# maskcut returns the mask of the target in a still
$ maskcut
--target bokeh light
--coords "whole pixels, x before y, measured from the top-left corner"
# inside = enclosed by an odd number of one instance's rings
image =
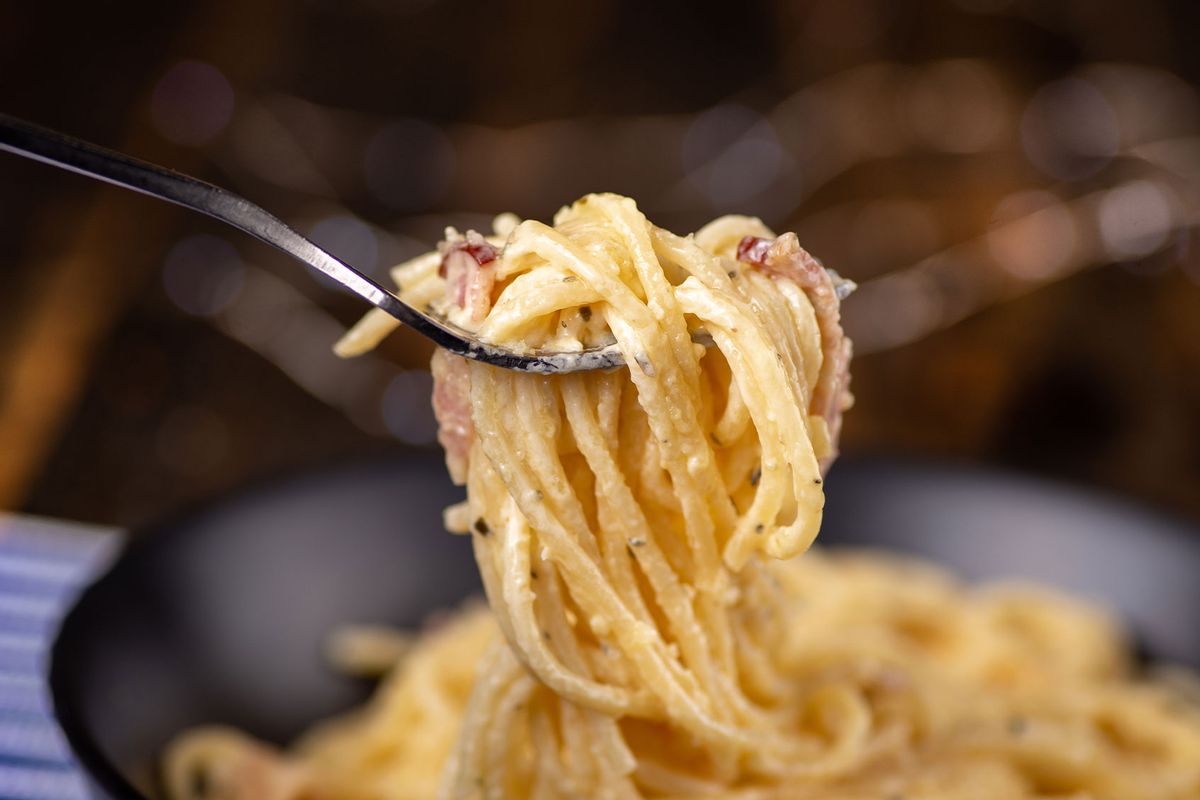
[[[1148,255],[1162,247],[1175,227],[1175,217],[1172,200],[1163,185],[1147,180],[1138,180],[1117,187],[1106,193],[1099,203],[1097,218],[1100,236],[1111,257],[1116,260],[1136,258]]]
[[[413,211],[423,209],[444,195],[450,187],[455,175],[457,161],[452,143],[440,129],[424,121],[409,119],[389,123],[376,132],[367,144],[363,166],[367,187],[376,198],[396,211]]]
[[[713,206],[727,208],[743,203],[766,189],[777,176],[784,164],[785,156],[770,121],[750,108],[736,104],[717,106],[699,115],[688,129],[682,144],[682,158],[689,180],[698,187]]]
[[[941,306],[937,286],[923,270],[888,275],[860,287],[856,295],[859,300],[852,313],[848,310],[848,324],[852,324],[856,334],[856,347],[867,352],[895,347],[915,340],[935,329],[939,323]]]
[[[1133,64],[1104,63],[1091,65],[1080,71],[1080,75],[1101,92],[1118,120],[1122,148],[1177,137],[1182,130],[1193,131],[1200,123],[1200,101],[1195,88],[1166,70]]]
[[[162,276],[163,288],[169,299],[180,309],[191,315],[209,317],[218,314],[235,301],[243,286],[245,269],[237,251],[228,240],[214,235],[199,234],[183,238],[169,251],[163,265]]]
[[[226,128],[232,116],[235,104],[233,91],[228,81],[219,69],[208,63],[197,61],[184,61],[176,64],[165,73],[155,86],[150,105],[151,116],[156,129],[165,138],[177,144],[188,146],[200,146],[210,142]]]
[[[942,235],[936,215],[930,207],[917,201],[902,197],[876,200],[868,203],[855,213],[849,233],[847,248],[856,275],[870,275],[884,268],[896,268],[909,264],[938,250]]]
[[[987,244],[990,254],[1000,266],[1014,276],[1027,281],[1042,281],[1054,276],[1069,265],[1079,243],[1079,234],[1073,214],[1054,193],[1042,190],[1027,190],[1008,195],[998,204],[993,217],[995,226],[987,233]]]
[[[1021,141],[1031,162],[1048,176],[1063,180],[1083,178],[1101,169],[1117,152],[1120,142],[1120,133],[1116,115],[1104,96],[1092,83],[1077,77],[1069,77],[1051,83],[1038,90],[1027,105],[1021,125]]]
[[[969,153],[982,151],[1000,146],[1009,131],[1009,99],[993,68],[978,60],[956,59],[934,63],[922,69],[913,80],[907,107],[909,122],[915,134],[930,147],[952,153]]]

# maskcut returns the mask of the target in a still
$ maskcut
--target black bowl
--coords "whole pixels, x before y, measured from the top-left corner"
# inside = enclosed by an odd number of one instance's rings
[[[69,743],[85,767],[97,797],[130,800],[154,796],[154,766],[164,744],[185,727],[216,722],[232,725],[283,744],[313,722],[364,700],[371,687],[333,672],[321,658],[321,643],[332,627],[344,622],[379,622],[407,626],[479,589],[467,539],[443,533],[441,509],[462,496],[448,481],[437,453],[410,453],[285,479],[245,491],[139,535],[109,572],[84,593],[63,624],[52,654],[51,692]],[[1147,657],[1200,665],[1200,530],[1113,499],[1034,480],[958,466],[846,459],[830,475],[823,544],[866,545],[927,556],[971,578],[1018,576],[1034,578],[1101,601],[1124,615]]]

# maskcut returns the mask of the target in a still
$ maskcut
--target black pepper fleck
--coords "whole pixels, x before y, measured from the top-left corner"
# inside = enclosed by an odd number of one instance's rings
[[[756,534],[762,534],[764,531],[764,525],[760,523],[761,524],[756,524],[755,529],[754,529]]]
[[[489,525],[483,517],[480,517],[475,520],[473,527],[476,532],[483,536],[489,535],[491,531]]]
[[[760,482],[762,474],[761,465],[753,470],[752,471],[749,478],[750,485],[756,487]]]
[[[586,305],[579,308],[579,314],[585,322],[589,322],[592,316],[592,311],[590,307]]]

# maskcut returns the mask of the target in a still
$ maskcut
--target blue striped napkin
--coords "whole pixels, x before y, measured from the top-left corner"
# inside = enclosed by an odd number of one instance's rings
[[[0,800],[88,800],[84,782],[54,719],[45,679],[48,651],[62,614],[86,583],[110,562],[120,543],[120,533],[110,529],[0,512]]]

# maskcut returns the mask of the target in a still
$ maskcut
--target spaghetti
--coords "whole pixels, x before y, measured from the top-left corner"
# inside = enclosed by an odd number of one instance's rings
[[[228,731],[197,731],[183,737],[168,756],[168,780],[176,797],[189,797],[200,773],[211,796],[291,799],[660,797],[767,798],[1200,798],[1200,714],[1175,691],[1131,680],[1121,637],[1103,613],[1029,587],[966,590],[931,568],[876,556],[792,558],[810,547],[821,521],[823,472],[832,459],[848,394],[849,345],[838,323],[839,282],[788,235],[776,237],[757,220],[727,216],[684,238],[656,227],[627,198],[594,194],[559,212],[552,226],[502,217],[492,237],[449,230],[440,249],[396,269],[402,295],[497,343],[566,350],[616,342],[630,366],[617,372],[546,376],[513,373],[437,353],[434,402],[451,476],[467,485],[467,501],[446,511],[447,528],[471,536],[488,601],[414,643],[368,708],[319,729],[285,756]],[[374,311],[338,345],[345,355],[369,349],[395,325]]]

